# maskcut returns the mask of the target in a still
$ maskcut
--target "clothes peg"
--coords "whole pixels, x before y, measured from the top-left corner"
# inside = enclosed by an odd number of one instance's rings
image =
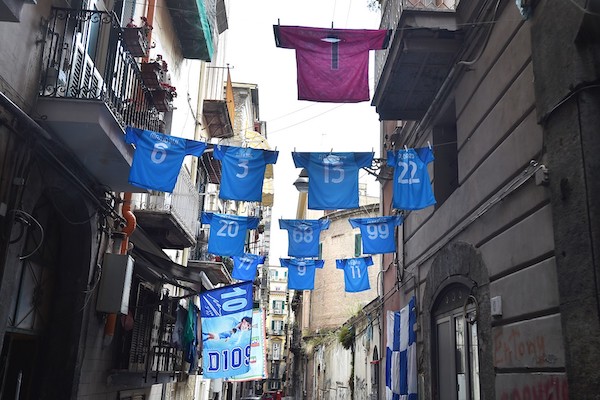
[[[427,141],[428,146],[431,151],[432,147],[430,141]]]
[[[407,145],[404,145],[404,150],[407,151],[408,151]]]

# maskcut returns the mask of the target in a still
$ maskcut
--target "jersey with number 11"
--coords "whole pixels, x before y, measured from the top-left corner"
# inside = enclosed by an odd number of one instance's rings
[[[212,254],[227,256],[243,255],[244,251],[244,244],[247,229],[256,229],[260,219],[256,217],[248,217],[229,214],[223,214],[204,212],[202,214],[202,224],[210,224],[210,232],[208,246],[208,252]]]
[[[345,292],[358,292],[365,291],[370,289],[369,276],[368,278],[367,267],[374,264],[370,255],[365,257],[345,259],[336,259],[336,268],[344,270]]]

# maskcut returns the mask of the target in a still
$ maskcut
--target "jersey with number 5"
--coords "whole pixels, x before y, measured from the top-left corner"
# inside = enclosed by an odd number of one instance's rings
[[[336,268],[344,270],[345,292],[358,292],[365,291],[370,289],[369,276],[368,278],[367,267],[373,265],[373,262],[371,256],[347,259],[336,259]]]
[[[276,163],[278,156],[278,152],[274,151],[258,149],[227,146],[216,146],[214,149],[214,157],[222,162],[222,176],[219,197],[223,199],[247,201],[256,201],[260,202],[262,199],[262,190],[265,172],[267,164],[272,164]]]
[[[372,165],[373,153],[355,152],[308,153],[298,152],[292,152],[294,163],[297,168],[303,167],[307,169],[309,179],[308,198],[308,208],[320,210],[350,209],[359,207],[358,180],[358,169]]]
[[[229,214],[223,214],[204,212],[202,214],[202,224],[210,224],[210,230],[208,246],[208,252],[215,255],[229,256],[242,255],[244,252],[244,244],[247,229],[256,229],[260,220],[256,217],[248,217]]]
[[[232,256],[233,262],[232,277],[238,280],[245,281],[251,281],[255,278],[258,265],[264,263],[265,257],[258,255],[249,253],[245,253],[240,256]]]
[[[396,248],[395,231],[395,227],[403,224],[403,217],[399,215],[395,216],[389,216],[365,218],[350,218],[349,222],[353,228],[360,228],[364,254],[379,254],[395,252]]]
[[[129,183],[139,187],[166,192],[173,192],[185,155],[201,156],[206,147],[206,143],[168,135],[160,133],[127,126],[125,136],[126,143],[135,144],[136,148],[134,155],[129,177]]]
[[[281,258],[280,259],[281,266],[288,268],[288,288],[296,290],[314,290],[315,268],[323,268],[324,262],[323,260],[296,258],[289,259]]]
[[[426,148],[410,149],[387,152],[387,165],[392,166],[394,170],[393,203],[393,208],[397,209],[412,210],[417,210],[425,208],[436,203],[431,185],[429,174],[426,165],[434,160],[433,152],[427,146]]]
[[[320,231],[329,229],[330,219],[314,220],[290,220],[280,219],[279,222],[280,229],[288,230],[288,256],[297,257],[319,257],[319,245]]]

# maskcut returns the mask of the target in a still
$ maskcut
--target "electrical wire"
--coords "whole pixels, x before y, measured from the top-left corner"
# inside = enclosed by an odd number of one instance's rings
[[[19,256],[19,260],[23,260],[27,259],[37,252],[41,247],[43,243],[44,239],[44,229],[42,225],[37,221],[37,219],[30,214],[21,210],[15,209],[10,211],[7,213],[12,213],[26,218],[29,222],[33,222],[38,228],[40,232],[40,241],[32,251],[28,254]]]
[[[571,3],[577,8],[584,13],[588,15],[597,16],[595,17],[600,17],[600,13],[598,13],[591,11],[577,3],[575,0],[569,0],[570,4]]]

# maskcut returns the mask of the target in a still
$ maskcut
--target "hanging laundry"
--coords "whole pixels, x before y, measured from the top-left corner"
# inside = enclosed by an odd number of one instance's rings
[[[244,244],[247,229],[256,229],[259,222],[259,218],[234,215],[230,214],[223,214],[207,212],[202,212],[201,223],[210,225],[210,231],[208,245],[208,252],[215,255],[229,256],[242,255],[244,252]]]
[[[255,201],[260,202],[262,199],[262,191],[266,165],[276,163],[278,156],[278,152],[268,150],[217,145],[214,149],[214,157],[222,162],[222,176],[219,194],[220,199],[225,199],[247,201]]]
[[[410,300],[408,305],[403,308],[399,312],[387,311],[386,367],[385,371],[386,385],[386,400],[397,400],[401,399],[418,400],[417,371],[416,332],[415,333],[416,315],[415,297],[413,296]]]
[[[291,220],[279,219],[279,225],[280,229],[288,230],[288,256],[297,257],[319,257],[319,245],[320,231],[329,229],[330,223],[330,219],[308,220]]]
[[[387,165],[394,167],[394,175],[393,198],[392,205],[394,209],[417,210],[425,208],[436,203],[431,185],[431,182],[427,168],[427,165],[434,160],[433,152],[429,147],[413,149],[411,148],[387,152]]]
[[[370,100],[368,78],[369,50],[378,50],[387,48],[392,30],[342,29],[335,29],[274,25],[275,42],[277,47],[296,50],[298,99],[322,102],[352,103]]]
[[[185,155],[200,157],[206,148],[206,143],[163,134],[156,132],[130,127],[126,127],[125,142],[136,146],[128,182],[138,187],[166,192],[173,192]]]
[[[246,373],[250,370],[250,361],[252,333],[252,308],[253,302],[252,298],[253,292],[252,282],[243,282],[241,283],[207,291],[200,293],[202,342],[203,340],[202,361],[204,378],[210,379],[221,378],[227,378]]]
[[[184,358],[190,365],[188,373],[192,373],[197,369],[198,363],[197,349],[198,343],[198,319],[199,311],[197,306],[191,301],[188,301],[187,318],[184,326],[183,339]]]
[[[366,218],[350,218],[349,222],[353,228],[360,228],[363,251],[364,254],[376,254],[391,253],[396,251],[396,246],[395,227],[403,224],[403,217],[399,215],[395,216],[372,217]]]
[[[324,264],[324,260],[320,260],[297,258],[290,259],[280,258],[281,266],[288,268],[288,288],[296,290],[314,290],[314,283],[316,268],[323,268]]]
[[[370,286],[367,268],[373,264],[371,256],[346,259],[336,259],[336,268],[344,271],[345,292],[359,292],[369,290]]]
[[[233,264],[232,277],[238,280],[245,281],[253,281],[256,275],[258,265],[263,264],[265,260],[265,256],[262,256],[249,253],[245,253],[240,256],[232,256]]]
[[[309,178],[308,199],[308,208],[320,210],[350,209],[359,207],[358,178],[359,169],[371,165],[375,153],[359,152],[313,152],[292,152],[294,163],[297,168],[303,167],[307,169]]]

